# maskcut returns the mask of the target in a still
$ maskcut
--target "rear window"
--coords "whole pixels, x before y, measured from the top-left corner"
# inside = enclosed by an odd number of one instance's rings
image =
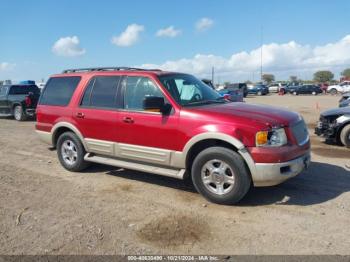
[[[44,89],[40,100],[40,104],[44,105],[63,106],[67,106],[69,103],[73,94],[81,79],[81,77],[75,76],[73,77],[54,77],[49,80]]]
[[[14,85],[16,86],[11,86],[9,93],[11,95],[28,95],[30,93],[37,94],[41,93],[40,92],[39,88],[35,85]]]

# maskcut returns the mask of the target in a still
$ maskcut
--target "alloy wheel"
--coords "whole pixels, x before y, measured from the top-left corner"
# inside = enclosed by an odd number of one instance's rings
[[[204,185],[209,191],[213,193],[218,195],[222,195],[226,194],[232,190],[235,182],[235,178],[234,173],[231,167],[225,162],[217,159],[213,159],[205,163],[202,168],[201,173],[201,178]]]

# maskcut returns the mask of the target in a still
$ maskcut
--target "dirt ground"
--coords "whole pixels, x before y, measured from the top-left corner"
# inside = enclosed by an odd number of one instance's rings
[[[55,151],[50,151],[36,136],[33,121],[19,122],[9,119],[0,119],[0,254],[217,254],[350,254],[350,159],[350,150],[334,145],[328,145],[312,134],[312,164],[307,171],[295,178],[275,187],[252,189],[244,200],[237,206],[222,206],[209,203],[200,196],[188,182],[100,165],[95,165],[83,173],[69,173],[60,166]],[[271,95],[264,97],[252,97],[246,99],[248,103],[259,103],[281,106],[300,112],[307,121],[311,135],[320,110],[336,107],[339,97],[325,96],[284,96]]]

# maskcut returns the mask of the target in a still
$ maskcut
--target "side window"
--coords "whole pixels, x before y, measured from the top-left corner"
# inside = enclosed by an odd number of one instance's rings
[[[116,108],[116,93],[118,84],[120,80],[120,76],[98,76],[91,79],[87,87],[86,87],[84,95],[82,100],[81,105],[86,107],[109,108]]]
[[[49,80],[44,89],[40,99],[39,103],[43,105],[62,106],[67,106],[69,103],[74,92],[80,81],[81,77],[73,76],[75,77],[53,77]]]
[[[145,97],[149,96],[164,97],[161,91],[149,78],[145,77],[140,77],[128,76],[126,82],[126,86],[124,96],[124,108],[129,109],[141,111],[143,110],[143,102]]]
[[[8,88],[9,87],[4,86],[2,87],[0,87],[0,96],[5,96],[7,92]]]

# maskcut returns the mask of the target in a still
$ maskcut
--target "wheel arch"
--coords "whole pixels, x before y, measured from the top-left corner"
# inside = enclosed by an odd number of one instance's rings
[[[194,160],[198,153],[207,148],[215,146],[221,146],[232,150],[240,154],[243,159],[250,174],[253,177],[255,173],[255,163],[248,151],[245,147],[243,143],[239,140],[229,135],[221,133],[211,132],[195,135],[185,146],[183,152],[185,159],[185,166],[187,170],[189,170]]]
[[[11,112],[13,115],[15,107],[17,106],[21,106],[23,109],[23,106],[20,102],[16,101],[12,103],[11,106]]]
[[[51,133],[52,133],[52,143],[53,147],[56,147],[58,139],[60,135],[66,132],[70,132],[74,133],[78,137],[82,144],[85,150],[87,150],[87,147],[83,136],[76,126],[75,128],[75,126],[73,124],[66,122],[59,122],[53,126]]]

